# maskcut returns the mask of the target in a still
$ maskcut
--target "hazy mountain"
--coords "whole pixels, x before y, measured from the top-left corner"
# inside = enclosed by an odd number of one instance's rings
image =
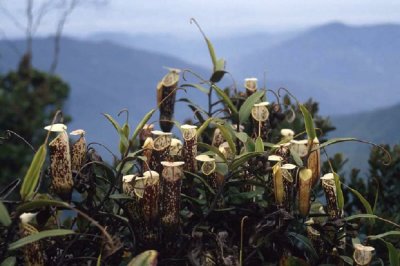
[[[333,123],[337,128],[335,131],[330,134],[330,137],[355,137],[359,139],[369,141],[378,144],[400,144],[400,125],[396,122],[400,120],[400,104],[396,104],[396,105],[389,107],[356,114],[337,116],[333,116],[331,119]],[[349,160],[348,166],[355,167],[361,169],[366,170],[368,166],[368,160],[371,146],[364,144],[352,142],[346,142],[331,146],[330,152],[342,152]]]
[[[190,68],[204,73],[204,70],[181,60],[168,56],[120,46],[109,42],[96,42],[80,41],[63,37],[57,73],[72,87],[67,107],[67,113],[71,115],[73,119],[70,129],[84,128],[90,141],[94,141],[109,145],[114,149],[118,147],[117,134],[101,113],[109,113],[115,117],[121,109],[126,108],[130,111],[130,123],[136,127],[137,122],[152,108],[156,105],[156,84],[168,71],[162,66],[169,66],[179,68]],[[16,69],[20,56],[14,50],[24,51],[24,41],[15,41],[7,43],[3,40],[0,44],[0,72],[4,73],[11,68]],[[52,60],[53,40],[49,38],[34,40],[33,65],[39,69],[48,70]],[[177,107],[181,120],[188,117],[185,105],[178,103]],[[194,96],[197,102],[206,102],[206,98],[197,91],[189,90],[189,94]],[[181,90],[177,97],[185,97],[185,93]],[[158,114],[152,120],[158,119]],[[121,117],[120,122],[125,121]]]
[[[169,55],[210,68],[211,64],[207,46],[201,34],[199,32],[197,38],[185,38],[183,35],[180,39],[175,36],[166,34],[164,35],[132,34],[109,32],[100,32],[87,37],[88,40],[101,41],[106,40],[126,46]],[[229,67],[230,63],[249,54],[260,51],[278,44],[297,35],[297,32],[271,33],[262,32],[256,33],[216,38],[210,38],[218,56],[226,59]]]
[[[337,23],[333,23],[312,29],[272,47],[265,49],[261,52],[254,52],[251,56],[247,55],[232,65],[234,70],[245,75],[252,75],[261,76],[265,68],[271,88],[283,86],[288,88],[296,95],[301,95],[301,98],[311,96],[321,103],[322,112],[330,114],[349,113],[371,109],[395,104],[400,101],[399,87],[400,83],[400,76],[397,72],[400,68],[400,54],[398,50],[400,46],[400,25],[387,25],[352,27]]]
[[[351,27],[342,24],[334,23],[315,28],[296,34],[279,35],[259,34],[212,40],[218,55],[227,59],[227,70],[231,71],[239,87],[242,83],[242,78],[253,76],[259,77],[261,86],[263,71],[267,70],[267,88],[287,87],[301,100],[312,97],[320,103],[322,113],[333,116],[333,122],[338,128],[333,136],[353,136],[377,142],[398,142],[398,138],[391,138],[393,130],[384,126],[395,126],[393,115],[400,113],[393,109],[390,113],[383,110],[346,116],[337,116],[344,113],[357,112],[393,105],[400,102],[400,76],[397,72],[400,67],[400,25],[390,25]],[[108,123],[100,114],[105,113],[116,114],[123,108],[129,108],[132,124],[136,123],[146,112],[155,106],[155,88],[157,83],[167,71],[161,67],[166,66],[194,69],[208,78],[209,72],[195,65],[204,64],[211,68],[207,48],[201,36],[196,41],[172,38],[171,36],[126,36],[119,34],[106,33],[90,37],[98,41],[77,40],[68,38],[63,39],[60,58],[60,63],[57,73],[70,84],[72,89],[67,111],[73,116],[72,128],[85,128],[88,132],[88,137],[93,136],[92,140],[116,146],[116,134]],[[23,52],[24,41],[0,41],[0,73],[16,66],[20,57],[11,46]],[[51,39],[40,39],[34,41],[34,66],[48,71],[51,62],[53,45]],[[187,109],[182,110],[184,104],[178,104],[176,113],[181,113],[179,120],[185,119]],[[195,91],[193,100],[204,104],[206,98]],[[356,147],[349,155],[362,158]],[[159,52],[174,54],[189,60],[184,61],[168,55]],[[367,159],[369,149],[359,144],[354,144],[363,149]],[[344,151],[352,145],[340,145]],[[111,39],[118,44],[100,40]],[[385,115],[375,115],[384,111]],[[179,96],[186,96],[181,91]],[[366,159],[358,160],[365,163]]]

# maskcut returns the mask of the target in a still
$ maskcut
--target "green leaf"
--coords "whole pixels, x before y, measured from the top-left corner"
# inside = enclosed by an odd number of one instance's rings
[[[346,186],[360,201],[363,205],[366,211],[366,213],[371,214],[373,214],[373,211],[371,206],[367,200],[356,190],[351,188],[352,187]],[[373,224],[373,219],[370,219],[370,223]]]
[[[114,127],[118,133],[120,135],[121,135],[122,129],[118,122],[110,115],[108,114],[103,114],[109,121]]]
[[[215,118],[211,117],[206,120],[204,122],[197,130],[197,136],[201,136],[201,135],[204,131],[208,126],[209,126],[210,122]]]
[[[132,197],[125,194],[113,194],[109,196],[110,199],[119,200],[135,200]]]
[[[209,52],[212,62],[214,71],[216,70],[217,60],[217,59],[216,55],[215,50],[210,40],[204,35],[203,34],[205,41],[206,41]]]
[[[233,116],[236,117],[238,113],[238,112],[235,106],[232,102],[228,95],[221,89],[215,85],[212,85],[212,87],[216,92],[219,97],[227,106],[230,110]]]
[[[343,191],[342,193],[340,178],[337,173],[334,172],[333,174],[334,176],[336,189],[337,197],[338,207],[340,211],[342,211],[344,206],[344,200]]]
[[[148,250],[141,253],[135,257],[129,262],[127,266],[148,266],[157,265],[157,260],[158,252],[155,250]]]
[[[255,150],[255,143],[253,139],[249,137],[246,142],[245,145],[247,153],[248,152],[254,152]],[[265,144],[264,142],[264,146],[265,148]]]
[[[254,104],[258,103],[265,93],[265,91],[258,91],[254,93],[249,97],[248,97],[242,105],[239,111],[239,124],[242,124],[247,121],[251,113],[252,107],[253,109]]]
[[[297,166],[302,167],[303,167],[303,162],[300,156],[297,152],[292,149],[290,150],[290,154],[293,159],[297,165]]]
[[[5,259],[0,265],[1,266],[12,266],[16,265],[16,257],[9,257]]]
[[[314,259],[318,259],[318,257],[317,253],[314,248],[310,240],[306,237],[300,234],[292,232],[290,232],[288,233],[289,237],[293,237],[293,238],[304,246],[309,252],[312,256]]]
[[[316,136],[316,130],[315,132],[314,122],[312,117],[310,113],[307,109],[303,104],[299,104],[300,109],[303,115],[304,119],[305,126],[309,141],[310,140],[314,140]]]
[[[369,214],[355,214],[357,215],[352,215],[344,218],[345,221],[350,221],[355,219],[368,218],[376,219],[379,218],[377,215]]]
[[[8,211],[2,202],[0,200],[0,223],[5,226],[7,227],[11,224],[11,220]]]
[[[236,138],[237,138],[242,142],[245,144],[249,138],[248,134],[244,132],[235,132],[235,134]]]
[[[346,256],[342,256],[341,254],[340,258],[346,263],[350,265],[353,265],[354,263],[353,261],[350,257]]]
[[[102,258],[101,254],[102,253],[100,253],[97,260],[96,266],[101,266],[101,256]]]
[[[400,231],[396,230],[398,231],[389,231],[381,234],[375,235],[369,235],[368,238],[372,240],[374,240],[386,237],[387,236],[400,236]]]
[[[128,124],[126,123],[125,122],[122,128],[123,135],[124,135],[127,140],[129,137],[130,132],[130,128]]]
[[[32,234],[16,241],[16,242],[11,243],[9,246],[9,250],[14,250],[26,245],[48,237],[62,236],[67,235],[74,234],[76,233],[72,230],[62,229],[53,229],[51,230],[47,230]]]
[[[50,206],[58,207],[71,208],[71,206],[67,203],[61,201],[53,200],[49,200],[43,199],[41,200],[35,200],[28,202],[22,204],[17,207],[17,212],[20,213],[28,212],[34,209]]]
[[[144,126],[152,116],[156,110],[157,109],[152,109],[146,114],[137,126],[131,138],[131,141],[134,141]]]
[[[236,169],[240,166],[242,165],[250,159],[252,158],[263,154],[263,152],[246,152],[235,158],[232,162],[230,166],[230,170],[232,171]]]
[[[220,58],[216,61],[214,73],[215,73],[219,71],[223,71],[226,72],[224,71],[225,67],[225,60],[222,58]]]
[[[389,256],[389,261],[391,266],[398,266],[400,265],[399,260],[399,251],[394,247],[392,243],[385,241],[382,239],[381,239],[386,245],[388,250]]]
[[[235,153],[236,155],[236,147],[232,136],[229,132],[226,126],[225,125],[217,124],[215,125],[220,129],[221,133],[226,141],[228,142],[230,149],[234,155]],[[230,127],[230,125],[226,125],[229,127]]]
[[[121,154],[125,154],[125,153],[129,146],[129,142],[127,138],[126,138],[124,134],[121,134],[120,137],[119,150]]]
[[[225,162],[227,161],[224,155],[220,152],[218,148],[215,147],[205,143],[199,142],[197,144],[199,148],[203,148],[213,152],[215,154],[216,154]]]
[[[46,158],[47,150],[46,145],[44,144],[43,143],[35,154],[30,166],[24,178],[23,182],[21,186],[20,193],[22,200],[25,200],[27,196],[34,192],[35,189],[39,181],[40,173]]]
[[[262,138],[259,136],[258,136],[255,143],[255,151],[258,152],[264,152],[264,144]]]
[[[205,88],[204,87],[197,84],[183,84],[179,86],[182,87],[191,87],[196,89],[206,94],[210,93],[209,92],[209,89]]]

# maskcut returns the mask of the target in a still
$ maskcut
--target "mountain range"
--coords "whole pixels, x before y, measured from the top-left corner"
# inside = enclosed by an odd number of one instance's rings
[[[213,40],[217,55],[227,60],[227,70],[232,73],[240,90],[243,78],[253,76],[258,77],[261,85],[265,69],[267,88],[275,89],[281,87],[286,87],[302,101],[310,97],[319,102],[321,113],[330,116],[337,129],[332,136],[352,136],[379,142],[398,143],[400,138],[396,135],[397,125],[392,118],[398,112],[400,76],[396,73],[400,67],[400,25],[350,26],[338,23],[332,23],[304,31],[279,34],[264,33],[220,38]],[[205,77],[210,74],[211,66],[206,44],[200,34],[198,40],[187,39],[170,36],[131,35],[116,33],[99,33],[84,39],[66,37],[62,39],[59,63],[57,73],[71,85],[71,94],[66,110],[73,118],[70,128],[86,128],[89,140],[107,144],[115,151],[118,144],[116,134],[101,113],[109,113],[115,116],[121,109],[126,108],[130,111],[130,121],[135,125],[146,112],[156,105],[156,84],[167,72],[163,66],[194,70]],[[16,67],[25,45],[24,40],[0,41],[0,74]],[[34,39],[33,66],[47,71],[51,63],[53,47],[53,38]],[[188,94],[200,104],[205,104],[206,99],[200,92],[189,90]],[[183,104],[178,103],[177,114],[179,120],[186,118],[188,113]],[[187,97],[182,90],[177,97]],[[354,152],[350,156],[357,157],[360,153]],[[379,125],[382,121],[387,121],[385,125]]]
[[[168,71],[162,66],[172,66],[178,68],[190,68],[201,73],[205,71],[201,68],[175,58],[142,50],[128,48],[108,42],[97,43],[77,40],[69,38],[62,38],[62,46],[57,72],[71,87],[70,95],[65,112],[72,116],[72,121],[69,126],[72,129],[82,128],[86,130],[88,140],[97,142],[107,145],[115,152],[118,147],[118,136],[111,124],[101,114],[107,112],[122,123],[124,118],[117,119],[118,112],[125,108],[129,111],[129,118],[132,125],[136,125],[146,113],[156,106],[156,85]],[[43,70],[49,70],[51,64],[53,48],[53,38],[48,38],[34,40],[33,47],[33,66]],[[15,50],[24,51],[25,42],[21,40],[8,43],[0,41],[0,71],[5,72],[11,69],[15,69],[21,55],[14,52]],[[200,103],[206,101],[205,97],[196,90],[188,90],[188,93],[178,92],[178,97],[190,97],[198,99]],[[177,103],[178,117],[181,121],[187,117],[186,105]],[[157,113],[152,120],[158,120]]]
[[[390,24],[366,26],[350,26],[340,23],[331,23],[303,31],[278,34],[265,33],[219,38],[211,40],[214,44],[217,55],[227,60],[227,69],[239,83],[246,77],[255,76],[262,80],[265,72],[267,79],[267,87],[273,89],[284,87],[290,90],[302,100],[311,97],[321,103],[321,112],[325,114],[348,114],[393,105],[400,101],[400,94],[395,92],[399,91],[400,77],[397,72],[400,67],[400,54],[397,49],[400,45],[400,26]],[[144,48],[148,50],[171,55],[175,57],[188,59],[201,65],[211,64],[209,58],[206,45],[200,34],[198,40],[178,40],[174,37],[166,35],[158,38],[154,36],[101,33],[88,37],[92,40],[107,40],[134,48]]]

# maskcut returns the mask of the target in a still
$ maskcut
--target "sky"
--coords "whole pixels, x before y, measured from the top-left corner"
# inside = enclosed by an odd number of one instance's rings
[[[259,32],[278,32],[302,29],[335,21],[355,25],[390,23],[400,23],[400,0],[252,0],[231,0],[227,1],[215,0],[118,0],[76,0],[80,3],[73,11],[64,28],[66,34],[84,37],[97,32],[152,33],[158,33],[177,35],[188,38],[198,38],[198,32],[189,21],[193,16],[198,21],[207,35],[213,37]],[[21,37],[25,34],[23,29],[26,24],[26,17],[25,12],[26,0],[0,0],[0,34],[9,38]],[[64,9],[58,8],[51,11],[44,17],[36,33],[39,36],[48,35],[55,32],[57,21]],[[69,2],[74,0],[34,0],[34,10],[38,11],[42,3],[49,1],[56,2]],[[12,16],[21,26],[17,28],[11,18]]]

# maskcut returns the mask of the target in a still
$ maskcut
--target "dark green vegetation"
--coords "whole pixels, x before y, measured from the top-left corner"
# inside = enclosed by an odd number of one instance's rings
[[[379,196],[377,201],[372,178],[368,187],[354,175],[350,183],[362,193],[350,189],[335,172],[340,173],[340,155],[320,168],[324,148],[341,140],[328,140],[327,133],[334,129],[328,119],[318,115],[318,104],[311,101],[301,104],[284,89],[273,91],[263,89],[245,90],[233,87],[224,90],[218,86],[225,76],[225,62],[215,55],[212,45],[207,42],[214,68],[210,75],[197,75],[190,72],[172,70],[157,86],[157,104],[143,107],[147,113],[141,121],[128,116],[119,123],[110,115],[105,116],[116,132],[112,142],[120,149],[113,166],[104,163],[92,145],[87,146],[83,132],[77,132],[78,140],[70,139],[64,129],[44,137],[36,144],[37,152],[20,186],[11,185],[1,192],[0,216],[1,232],[0,258],[36,265],[80,265],[88,261],[102,265],[152,265],[156,253],[151,251],[134,258],[137,254],[148,249],[157,250],[159,265],[307,265],[330,264],[336,265],[353,264],[354,245],[358,243],[376,247],[377,253],[372,260],[372,264],[387,263],[399,265],[398,240],[398,218],[389,214],[398,210],[394,203],[397,185],[390,179],[398,179],[398,148],[391,152],[395,167],[382,165],[388,159],[382,148],[373,153],[371,177],[379,179]],[[177,101],[187,104],[193,113],[189,122],[198,128],[180,127],[178,121],[174,121],[183,136],[183,146],[175,150],[170,135],[160,132],[146,133],[145,124],[152,123],[157,127],[155,112],[159,108],[162,118],[171,117],[172,103],[172,92],[177,92]],[[198,105],[197,98],[186,97],[184,90],[199,90],[204,104]],[[184,76],[196,76],[196,83],[184,85]],[[37,214],[30,219],[20,220],[20,215],[27,212]],[[283,128],[292,128],[297,135],[280,134]],[[320,181],[319,176],[332,172],[332,179]],[[142,172],[148,168],[159,171],[149,176]],[[14,201],[7,197],[11,191],[18,195]],[[198,154],[204,155],[198,162],[193,159]],[[302,144],[289,141],[306,139]],[[269,105],[254,105],[269,100]],[[388,203],[393,205],[392,210],[384,207]],[[57,114],[55,122],[62,122]],[[242,124],[242,129],[233,124]],[[319,145],[314,141],[317,136]]]
[[[24,56],[21,60],[17,71],[12,71],[5,75],[0,75],[0,104],[1,108],[0,117],[0,140],[1,144],[0,161],[1,168],[0,175],[0,185],[3,186],[7,184],[12,180],[16,178],[21,178],[25,173],[34,153],[33,147],[38,147],[43,140],[45,133],[41,128],[50,122],[57,109],[61,109],[69,94],[69,86],[58,77],[50,75],[44,72],[31,68],[29,56]],[[65,122],[69,122],[67,116]]]

